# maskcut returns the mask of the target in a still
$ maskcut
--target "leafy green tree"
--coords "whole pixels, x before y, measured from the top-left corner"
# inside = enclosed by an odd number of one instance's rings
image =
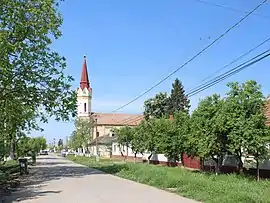
[[[190,102],[187,96],[185,93],[184,87],[181,81],[177,78],[172,85],[172,88],[171,93],[168,99],[168,113],[172,115],[176,112],[182,111],[188,113],[190,106]]]
[[[117,139],[117,143],[122,146],[125,146],[127,148],[126,152],[126,156],[128,156],[128,148],[132,147],[131,146],[131,143],[134,137],[134,129],[132,127],[126,126],[118,129],[116,129]]]
[[[29,152],[32,152],[37,153],[41,151],[41,150],[45,150],[47,146],[47,143],[45,138],[40,136],[41,137],[34,137],[32,138],[27,136],[23,136],[17,143],[16,149],[18,157],[19,156],[27,156]]]
[[[144,102],[144,115],[146,120],[148,120],[151,118],[160,118],[166,115],[168,115],[168,97],[167,93],[163,93],[161,92],[157,94],[156,93],[155,97],[149,99]]]
[[[135,155],[135,159],[136,161],[137,154],[140,153],[143,155],[146,150],[145,148],[144,141],[143,142],[145,135],[144,137],[145,131],[145,130],[142,125],[139,124],[138,126],[134,127],[133,132],[133,137],[131,141],[131,148]]]
[[[181,138],[177,132],[176,125],[174,125],[174,122],[166,118],[162,118],[160,119],[155,119],[155,128],[157,139],[157,150],[159,153],[163,153],[168,159],[169,161],[174,162],[179,161],[182,150],[181,144],[180,143],[182,142]]]
[[[259,160],[264,159],[268,152],[267,145],[270,141],[269,136],[270,136],[269,129],[265,124],[266,120],[264,108],[266,101],[261,91],[261,87],[256,82],[251,80],[246,82],[242,84],[236,82],[227,84],[230,89],[227,95],[225,105],[223,109],[222,114],[220,114],[223,118],[228,136],[229,143],[228,148],[231,153],[237,156],[239,163],[239,169],[241,170],[243,167],[243,163],[241,158],[246,156],[249,152],[254,155],[258,166]]]
[[[36,153],[40,151],[41,150],[45,150],[47,146],[46,141],[47,140],[43,137],[35,137],[30,139],[30,144],[29,142],[32,151],[36,152]]]
[[[63,147],[63,140],[60,138],[58,142],[58,150],[61,151],[62,151]]]
[[[75,131],[73,131],[70,137],[68,146],[75,149],[86,147],[87,147],[90,142],[91,142],[92,138],[92,133],[93,123],[91,120],[87,119],[81,119],[79,118],[75,120]]]
[[[216,172],[220,171],[219,170],[219,160],[221,160],[223,153],[226,153],[227,148],[227,135],[220,126],[221,126],[219,122],[218,116],[222,107],[223,103],[219,95],[213,94],[215,95],[207,97],[200,102],[196,110],[192,113],[191,120],[191,127],[190,125],[191,132],[188,137],[187,144],[187,150],[186,150],[189,155],[194,155],[198,156],[203,159],[207,158],[211,158],[215,161],[216,165]]]
[[[72,77],[64,74],[66,66],[65,58],[50,48],[53,40],[58,39],[61,35],[60,27],[63,21],[58,9],[59,1],[55,0],[44,0],[16,1],[2,0],[0,3],[0,41],[1,48],[0,53],[0,118],[1,127],[0,130],[1,135],[14,148],[17,133],[22,132],[26,129],[32,130],[36,123],[37,118],[46,123],[49,117],[54,116],[58,120],[68,120],[71,114],[75,117],[76,107],[76,93],[71,88]],[[24,112],[30,112],[26,115]]]
[[[148,161],[149,163],[151,158],[153,154],[153,153],[157,153],[159,149],[158,148],[158,141],[159,141],[158,137],[156,133],[156,128],[157,122],[156,124],[156,119],[151,119],[148,121],[143,121],[139,124],[141,129],[140,132],[141,133],[140,135],[142,143],[141,150],[145,149],[143,150],[151,154],[148,156]]]
[[[76,149],[80,147],[81,146],[77,137],[75,129],[70,136],[68,143],[68,147],[74,149]]]
[[[17,143],[16,148],[17,156],[19,157],[23,156],[27,156],[27,155],[32,149],[30,143],[31,138],[26,136],[24,136],[24,137],[20,139]]]
[[[184,112],[178,112],[174,114],[173,123],[173,124],[176,128],[177,135],[176,136],[174,139],[177,143],[178,148],[178,152],[180,155],[180,157],[182,165],[184,165],[183,156],[184,154],[187,150],[187,141],[189,137],[191,131],[190,126],[190,117],[188,113]]]

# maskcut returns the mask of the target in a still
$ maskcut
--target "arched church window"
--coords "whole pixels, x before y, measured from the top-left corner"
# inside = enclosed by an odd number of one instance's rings
[[[84,112],[86,112],[86,103],[84,103]]]

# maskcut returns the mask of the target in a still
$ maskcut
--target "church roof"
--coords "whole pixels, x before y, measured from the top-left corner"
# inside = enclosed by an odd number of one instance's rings
[[[81,76],[80,87],[83,91],[84,88],[87,88],[88,90],[92,89],[90,87],[90,84],[88,76],[87,65],[86,60],[86,56],[84,56],[84,62],[83,64]]]
[[[97,141],[97,144],[102,145],[111,145],[112,143],[113,142],[117,140],[117,137],[115,136],[112,137],[108,135],[103,135],[105,136],[98,137],[91,141],[91,143],[89,145],[91,146],[96,144]]]
[[[144,121],[144,116],[141,114],[131,114],[113,113],[99,113],[94,112],[92,115],[97,118],[97,124],[100,125],[105,125],[118,126],[122,126],[126,125],[131,126],[135,126],[139,124],[143,119]]]

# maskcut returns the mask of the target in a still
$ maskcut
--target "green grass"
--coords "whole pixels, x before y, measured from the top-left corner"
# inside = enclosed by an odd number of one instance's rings
[[[180,168],[175,168],[137,163],[128,163],[118,162],[108,159],[102,159],[98,162],[91,158],[85,157],[81,157],[67,156],[68,159],[77,163],[101,170],[105,172],[138,182],[164,189],[172,188],[174,192],[186,197],[204,202],[215,203],[213,202],[222,203],[226,203],[230,202],[237,203],[265,203],[270,202],[270,181],[262,181],[258,182],[254,180],[235,175],[218,175],[202,173]]]

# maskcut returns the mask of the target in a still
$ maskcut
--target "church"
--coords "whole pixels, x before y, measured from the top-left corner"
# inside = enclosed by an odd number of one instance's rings
[[[88,148],[91,154],[95,155],[98,150],[100,156],[107,156],[105,157],[111,156],[112,150],[112,144],[116,139],[114,132],[114,129],[123,127],[124,126],[135,126],[139,124],[143,120],[144,116],[141,114],[130,114],[116,113],[112,113],[92,112],[92,88],[91,88],[88,74],[86,56],[84,56],[84,60],[81,75],[80,86],[77,90],[77,115],[79,119],[92,119],[95,125],[92,131],[92,140],[89,144]],[[98,149],[96,148],[98,145]]]

